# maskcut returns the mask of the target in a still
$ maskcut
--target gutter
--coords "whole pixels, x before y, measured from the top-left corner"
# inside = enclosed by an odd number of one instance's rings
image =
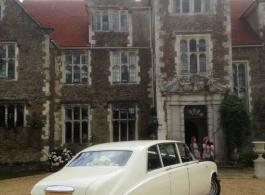
[[[255,47],[263,47],[264,45],[264,43],[260,45],[244,45],[232,46],[232,48],[239,48],[244,47],[242,48]]]

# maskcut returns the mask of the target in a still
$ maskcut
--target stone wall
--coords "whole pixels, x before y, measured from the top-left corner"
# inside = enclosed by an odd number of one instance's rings
[[[133,9],[128,12],[128,23],[129,27],[128,31],[114,32],[116,31],[93,31],[92,25],[88,26],[90,30],[89,34],[91,47],[77,49],[53,49],[55,54],[54,59],[55,78],[53,82],[54,87],[54,107],[51,109],[54,110],[54,147],[56,147],[64,145],[68,147],[74,148],[78,151],[88,146],[90,144],[65,144],[63,140],[64,131],[63,106],[66,104],[86,104],[90,105],[90,119],[89,130],[93,137],[93,144],[107,142],[111,142],[110,127],[112,111],[110,109],[110,104],[120,102],[124,103],[129,102],[136,103],[138,108],[137,115],[137,139],[150,139],[147,131],[150,121],[150,112],[152,105],[153,98],[152,93],[152,67],[150,43],[150,14],[149,9]],[[128,52],[132,51],[137,53],[138,70],[136,83],[112,83],[111,66],[112,64],[111,53],[116,52],[124,52]],[[89,53],[89,80],[88,84],[80,84],[74,85],[65,83],[63,76],[64,72],[64,63],[66,53]],[[92,12],[96,3],[104,8],[103,2],[95,1],[95,3],[89,4],[89,13],[92,14]],[[123,1],[111,2],[108,5],[116,5],[116,3],[122,4]],[[126,6],[124,9],[127,10]]]
[[[247,71],[246,75],[248,87],[248,105],[252,114],[254,125],[254,135],[253,135],[256,139],[257,140],[263,140],[265,139],[264,128],[264,119],[261,119],[262,113],[257,112],[255,108],[259,107],[261,106],[263,102],[262,101],[265,94],[264,90],[265,84],[264,80],[265,80],[264,55],[264,47],[260,46],[261,47],[246,47],[248,48],[240,47],[233,47],[233,61],[238,61],[247,62]]]
[[[24,105],[25,120],[24,127],[18,128],[12,128],[8,127],[0,129],[0,163],[5,163],[36,162],[40,161],[42,143],[41,141],[42,127],[29,127],[30,123],[29,117],[30,119],[35,112],[45,125],[48,119],[46,113],[42,111],[45,110],[45,104],[48,98],[45,91],[49,90],[49,85],[46,83],[50,81],[46,78],[45,69],[45,63],[46,51],[43,49],[48,46],[44,43],[47,38],[46,35],[52,30],[48,28],[45,29],[41,27],[39,23],[26,12],[19,2],[12,0],[6,0],[4,12],[4,18],[0,22],[0,42],[15,42],[17,45],[17,57],[16,55],[17,65],[16,70],[17,74],[17,78],[14,80],[0,79],[0,103],[11,104],[19,103]]]

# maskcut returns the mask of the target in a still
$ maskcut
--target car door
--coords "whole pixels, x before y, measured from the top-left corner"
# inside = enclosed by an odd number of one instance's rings
[[[191,195],[205,195],[205,192],[208,192],[209,189],[205,189],[207,188],[206,181],[206,177],[208,172],[207,169],[208,168],[207,163],[202,162],[198,162],[200,161],[194,159],[186,144],[182,143],[178,143],[177,146],[183,162],[187,168],[189,178],[190,194]]]
[[[159,144],[159,149],[161,158],[164,166],[169,175],[170,181],[171,182],[170,189],[171,195],[189,195],[189,183],[187,167],[181,163],[175,143],[166,143],[164,144]]]
[[[128,192],[124,195],[170,195],[170,181],[169,174],[166,170],[166,168],[162,166],[162,164],[161,160],[159,156],[158,147],[157,145],[152,145],[154,146],[149,147],[147,151],[147,161],[146,168],[147,174],[146,172],[146,177],[135,186]]]

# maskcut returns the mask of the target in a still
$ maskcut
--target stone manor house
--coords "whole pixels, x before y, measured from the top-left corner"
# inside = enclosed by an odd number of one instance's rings
[[[216,146],[215,154],[217,162],[225,162],[226,156],[223,133],[219,128],[219,108],[225,95],[232,92],[245,99],[250,111],[254,110],[264,95],[265,67],[264,39],[265,21],[265,0],[259,0],[77,0],[25,0],[21,2],[17,0],[0,0],[0,167],[14,163],[27,165],[47,159],[48,150],[58,147],[70,147],[78,151],[92,144],[117,141],[152,139],[155,133],[158,139],[166,139],[181,140],[189,143],[191,136],[196,136],[200,145],[204,136],[209,136]],[[253,111],[257,137],[264,139],[265,135],[261,132],[264,124]]]

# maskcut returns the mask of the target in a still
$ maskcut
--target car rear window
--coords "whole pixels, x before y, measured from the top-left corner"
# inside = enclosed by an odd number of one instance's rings
[[[132,151],[116,150],[109,150],[107,151],[94,151],[84,152],[78,155],[69,165],[69,167],[86,166],[92,166],[90,167],[97,166],[124,166],[127,162],[132,154]]]

